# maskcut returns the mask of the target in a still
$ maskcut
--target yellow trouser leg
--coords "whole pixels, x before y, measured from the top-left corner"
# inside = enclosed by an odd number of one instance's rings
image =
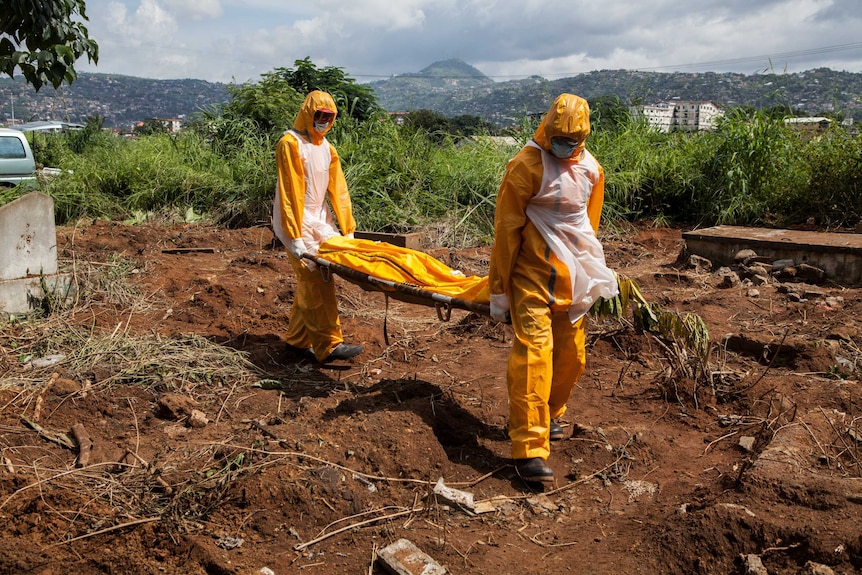
[[[551,390],[553,361],[553,337],[551,311],[548,304],[534,294],[517,290],[513,293],[512,312],[512,324],[515,337],[508,361],[507,378],[509,401],[509,435],[512,441],[512,457],[516,459],[539,457],[546,459],[550,453],[549,430],[550,419],[548,403]]]
[[[317,360],[324,360],[338,344],[343,342],[336,296],[334,278],[329,281],[324,281],[319,270],[309,271],[298,259],[290,257],[297,280],[297,285],[286,338],[288,344],[301,348],[313,348]]]
[[[566,406],[575,385],[584,372],[586,361],[585,338],[586,332],[584,316],[572,325],[567,312],[557,312],[552,315],[554,348],[553,359],[553,371],[551,389],[549,397],[549,410],[551,419],[556,419],[562,416],[566,411]]]

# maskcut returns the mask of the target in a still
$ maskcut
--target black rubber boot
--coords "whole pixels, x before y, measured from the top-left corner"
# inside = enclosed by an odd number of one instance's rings
[[[338,360],[344,360],[352,358],[360,354],[365,350],[361,345],[354,345],[342,343],[336,347],[324,361],[324,364],[326,362]]]
[[[560,424],[559,420],[552,419],[550,422],[549,433],[549,437],[551,441],[557,441],[561,440],[565,438],[565,433],[563,428]]]
[[[515,459],[515,467],[518,474],[525,482],[554,482],[554,471],[549,467],[543,459],[539,457],[524,459]]]

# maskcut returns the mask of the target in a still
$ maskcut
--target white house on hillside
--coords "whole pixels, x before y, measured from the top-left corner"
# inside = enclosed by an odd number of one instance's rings
[[[724,114],[716,103],[709,101],[675,101],[673,102],[663,102],[632,109],[633,115],[643,115],[652,126],[662,132],[679,131],[695,131],[710,130],[714,128],[716,120]]]

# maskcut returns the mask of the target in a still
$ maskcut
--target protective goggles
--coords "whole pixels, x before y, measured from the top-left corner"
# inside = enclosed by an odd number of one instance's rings
[[[329,110],[323,109],[315,111],[313,118],[314,123],[330,123],[334,120],[335,116],[335,112]]]

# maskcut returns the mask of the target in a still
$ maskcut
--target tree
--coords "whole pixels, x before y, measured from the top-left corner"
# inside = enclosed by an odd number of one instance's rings
[[[3,0],[0,12],[0,72],[14,78],[14,70],[18,67],[28,83],[38,91],[45,83],[57,88],[64,82],[71,84],[77,77],[73,64],[85,54],[90,62],[98,62],[98,44],[89,38],[87,28],[80,22],[72,21],[76,15],[87,21],[85,0]]]
[[[143,121],[134,127],[133,132],[137,135],[142,136],[158,134],[165,134],[169,133],[168,127],[164,121],[159,119],[151,118]]]
[[[318,69],[307,56],[306,58],[294,61],[295,68],[276,68],[272,74],[281,77],[295,90],[304,96],[311,91],[320,90],[330,93],[339,107],[339,111],[359,120],[367,120],[376,114],[379,108],[374,90],[368,86],[357,84],[354,79],[347,76],[341,68],[329,66]]]
[[[260,82],[254,83],[249,82],[238,85],[234,84],[228,88],[232,100],[223,106],[222,116],[226,119],[233,120],[244,118],[251,120],[265,133],[280,133],[292,126],[295,117],[304,99],[304,95],[297,92],[282,75],[274,72],[262,74]]]

